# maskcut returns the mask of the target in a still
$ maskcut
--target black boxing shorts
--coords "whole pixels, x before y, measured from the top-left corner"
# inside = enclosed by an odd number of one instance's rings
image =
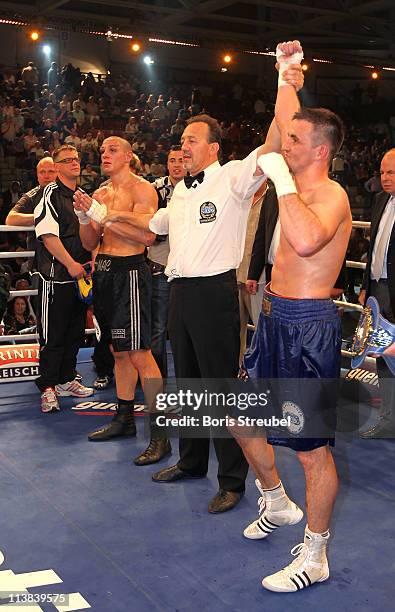
[[[151,275],[143,254],[122,257],[104,254],[99,254],[95,261],[95,270],[93,274],[93,304],[94,314],[103,339],[113,346],[115,352],[135,351],[141,349],[150,349],[151,343]]]

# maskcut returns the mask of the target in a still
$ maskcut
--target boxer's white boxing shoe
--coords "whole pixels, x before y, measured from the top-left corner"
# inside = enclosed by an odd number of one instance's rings
[[[47,387],[41,395],[41,412],[46,413],[53,412],[61,410],[60,409],[57,397],[55,391],[54,387]]]
[[[296,557],[288,566],[274,574],[265,577],[262,581],[262,586],[270,591],[279,592],[294,592],[310,586],[316,582],[323,582],[329,578],[329,569],[326,554],[326,548],[329,537],[329,531],[325,535],[319,534],[314,534],[306,528],[304,542],[297,545],[291,550],[291,554]]]
[[[93,388],[86,387],[75,379],[71,381],[63,384],[56,385],[55,389],[58,396],[68,396],[81,397],[87,397],[95,393]]]
[[[258,478],[255,483],[262,496],[258,500],[259,513],[260,515],[258,519],[254,521],[244,529],[243,534],[247,539],[264,539],[280,526],[297,524],[303,517],[303,511],[293,502],[287,497],[281,483],[278,488],[268,491],[263,489]]]

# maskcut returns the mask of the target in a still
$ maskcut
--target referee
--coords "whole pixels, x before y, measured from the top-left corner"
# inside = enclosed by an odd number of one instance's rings
[[[201,379],[233,378],[237,376],[240,342],[240,326],[236,270],[242,259],[248,216],[253,196],[265,178],[257,165],[257,156],[272,150],[280,150],[280,137],[274,120],[268,133],[265,145],[255,150],[242,161],[233,161],[221,166],[218,160],[221,140],[219,123],[210,116],[203,114],[190,118],[181,138],[184,164],[189,175],[176,185],[172,198],[167,208],[159,209],[152,218],[146,215],[129,212],[129,222],[136,227],[149,228],[154,234],[169,235],[170,252],[165,272],[170,282],[170,298],[168,328],[174,359],[176,378]],[[219,490],[207,506],[210,513],[226,512],[236,506],[244,493],[248,465],[234,438],[213,439],[218,462]],[[179,438],[180,459],[177,463],[152,475],[154,482],[176,482],[186,479],[203,477],[208,473],[209,439]],[[281,107],[290,119],[296,109],[289,100],[286,87],[282,87]],[[289,82],[299,88],[301,83],[300,68],[292,68]]]

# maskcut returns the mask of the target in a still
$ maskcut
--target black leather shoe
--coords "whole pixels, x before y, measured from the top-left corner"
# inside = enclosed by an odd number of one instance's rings
[[[177,464],[170,467],[163,469],[156,473],[152,474],[152,480],[156,482],[162,482],[169,483],[178,481],[184,479],[193,479],[204,478],[206,475],[192,475],[179,469]]]
[[[364,439],[370,439],[391,438],[395,437],[395,426],[389,420],[380,419],[377,423],[366,431],[361,433],[360,437]]]
[[[140,466],[152,464],[158,462],[162,459],[171,454],[171,445],[169,440],[165,438],[151,438],[150,442],[147,448],[137,457],[133,461],[134,465]]]
[[[88,439],[91,441],[105,441],[119,437],[136,437],[136,428],[133,413],[125,414],[119,414],[117,413],[109,424],[98,429],[88,435]]]
[[[212,499],[209,503],[208,508],[209,513],[220,513],[228,511],[235,507],[239,503],[244,493],[229,491],[227,491],[220,489],[216,495]]]

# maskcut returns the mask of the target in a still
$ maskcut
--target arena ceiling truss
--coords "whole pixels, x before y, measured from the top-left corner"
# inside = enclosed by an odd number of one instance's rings
[[[19,2],[0,2],[0,10],[4,16],[17,17],[61,28],[102,30],[107,28],[120,33],[179,40],[207,46],[259,50],[272,49],[277,40],[300,38],[308,51],[316,56],[344,59],[367,58],[395,59],[395,0],[295,0],[291,1],[271,0],[141,0],[23,0]]]

